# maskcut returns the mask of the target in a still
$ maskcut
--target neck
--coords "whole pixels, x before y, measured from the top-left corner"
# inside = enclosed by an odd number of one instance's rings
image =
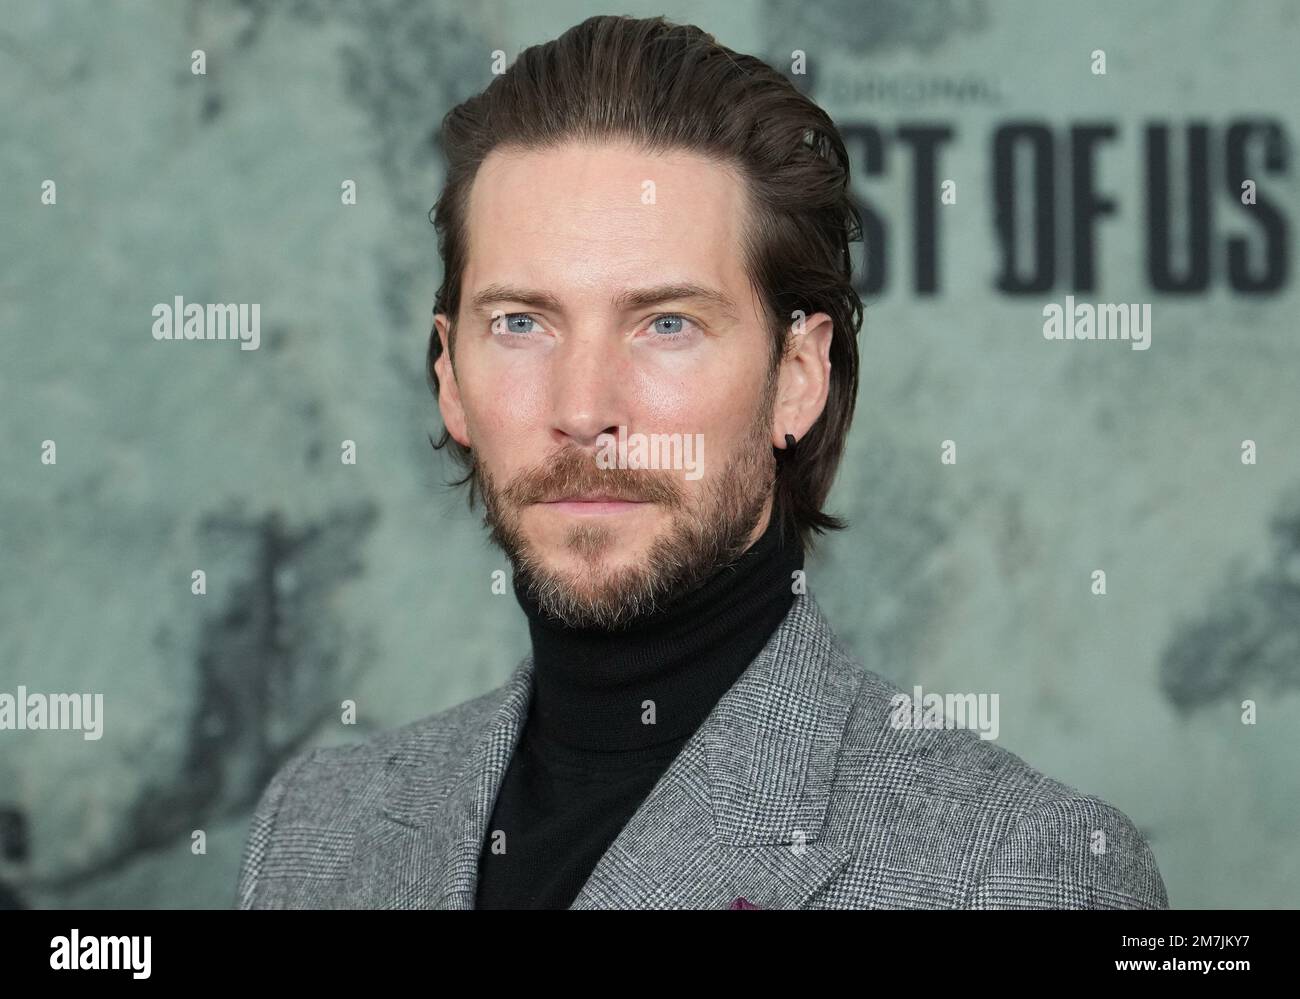
[[[653,755],[685,741],[762,649],[791,606],[794,595],[792,574],[803,567],[803,552],[797,535],[783,534],[774,515],[758,539],[732,563],[718,568],[701,586],[616,631],[569,628],[542,612],[516,581],[515,594],[528,619],[534,663],[534,687],[529,719],[532,735],[559,752],[617,754],[619,759]]]

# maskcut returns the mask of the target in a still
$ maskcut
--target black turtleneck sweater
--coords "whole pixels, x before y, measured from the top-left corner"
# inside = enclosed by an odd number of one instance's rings
[[[793,571],[803,568],[803,552],[796,534],[782,535],[774,515],[759,540],[730,565],[720,568],[699,587],[660,610],[616,631],[567,628],[541,610],[516,579],[515,594],[528,619],[534,663],[532,696],[528,716],[495,803],[480,854],[476,908],[569,908],[602,856],[695,731],[764,646],[793,603]],[[492,853],[495,832],[504,832],[504,853]],[[645,701],[653,701],[655,724],[644,724]]]

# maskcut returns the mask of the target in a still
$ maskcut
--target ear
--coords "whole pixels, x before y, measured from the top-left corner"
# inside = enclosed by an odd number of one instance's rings
[[[446,314],[435,314],[435,324],[442,347],[441,353],[433,365],[438,379],[438,404],[445,426],[453,439],[465,447],[471,447],[466,420],[449,348],[449,323]]]
[[[827,313],[817,313],[794,322],[788,333],[790,344],[779,366],[777,390],[773,413],[772,438],[773,445],[783,450],[787,446],[785,435],[790,434],[801,441],[824,411],[829,392],[831,365],[829,354],[833,331],[833,320]]]

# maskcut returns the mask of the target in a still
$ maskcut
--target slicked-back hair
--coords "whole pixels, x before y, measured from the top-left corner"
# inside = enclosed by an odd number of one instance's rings
[[[862,239],[861,219],[849,193],[849,161],[842,138],[828,115],[761,59],[729,50],[697,26],[675,24],[659,17],[594,16],[553,40],[528,48],[482,92],[451,109],[441,122],[440,143],[448,164],[445,184],[432,213],[444,270],[433,311],[448,315],[452,359],[468,245],[466,221],[470,189],[481,164],[494,149],[541,150],[569,142],[624,141],[651,152],[685,151],[711,158],[737,171],[744,180],[749,211],[740,247],[748,276],[760,294],[771,338],[770,377],[791,345],[799,319],[822,311],[833,319],[830,383],[826,408],[790,455],[777,464],[774,510],[810,549],[817,534],[847,526],[823,510],[845,445],[855,403],[858,371],[857,335],[864,309],[852,284],[851,242]],[[434,448],[446,448],[467,473],[456,484],[470,483],[469,504],[475,506],[474,456],[444,429]],[[427,373],[435,397],[440,389],[434,365],[443,349],[435,326],[428,344]]]

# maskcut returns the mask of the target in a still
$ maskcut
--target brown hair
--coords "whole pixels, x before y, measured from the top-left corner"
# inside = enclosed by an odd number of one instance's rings
[[[852,284],[851,242],[862,239],[861,219],[849,195],[849,161],[843,141],[828,114],[797,90],[787,78],[756,57],[733,52],[696,26],[675,24],[660,17],[593,16],[549,42],[527,48],[484,91],[451,109],[442,120],[440,143],[449,163],[446,183],[431,214],[445,271],[433,309],[450,317],[449,344],[454,361],[455,331],[467,250],[465,223],[469,192],[480,165],[495,147],[544,148],[571,140],[629,139],[650,150],[684,149],[734,166],[745,179],[752,211],[743,246],[747,271],[762,297],[772,335],[772,372],[782,359],[793,314],[825,312],[832,318],[831,381],[825,410],[777,469],[774,509],[810,548],[815,534],[847,526],[822,510],[844,448],[856,398],[858,358],[856,336],[862,320],[862,303]],[[473,456],[444,429],[434,448],[446,447],[467,472],[456,484],[470,483],[469,504],[474,506]],[[435,326],[428,345],[427,372],[434,395],[439,391],[434,364],[443,350]]]

